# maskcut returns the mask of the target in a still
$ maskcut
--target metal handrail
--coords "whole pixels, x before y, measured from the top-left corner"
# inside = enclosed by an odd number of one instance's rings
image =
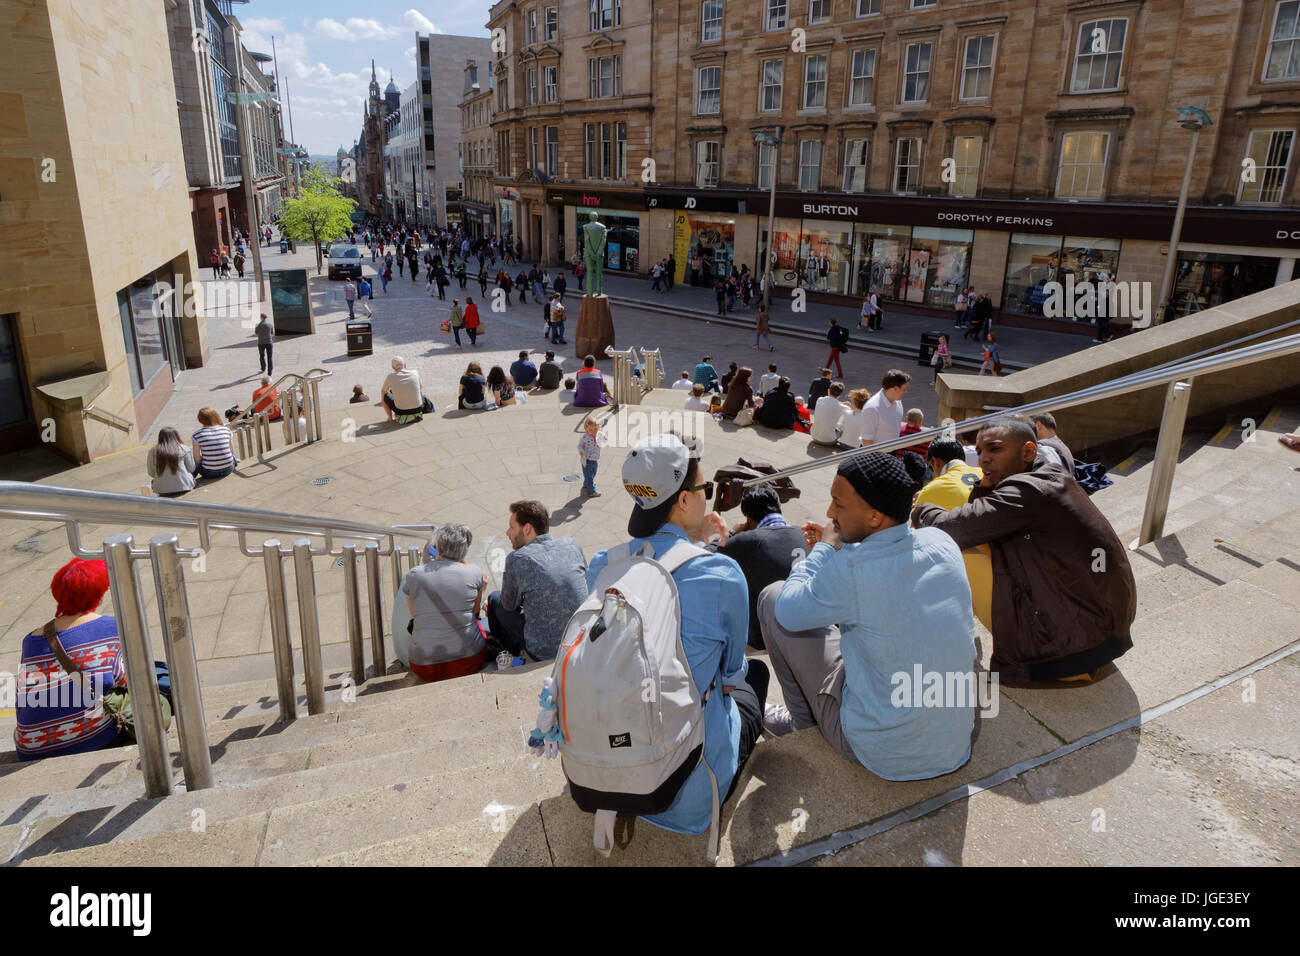
[[[241,538],[241,549],[248,557],[260,554],[260,550],[250,550],[244,545],[243,536],[252,531],[322,537],[326,538],[326,548],[315,553],[338,554],[333,545],[334,537],[387,541],[388,549],[381,552],[385,554],[394,549],[396,537],[427,539],[430,526],[384,526],[346,520],[260,510],[245,507],[161,498],[146,498],[136,495],[32,484],[24,482],[0,481],[0,517],[20,517],[68,522],[73,551],[81,556],[87,556],[73,530],[81,522],[99,523],[135,521],[154,526],[194,528],[199,532],[200,546],[207,550],[212,529],[237,531]]]
[[[332,371],[319,368],[313,368],[302,374],[290,372],[284,374],[269,387],[274,390],[279,389],[284,382],[291,379],[295,380],[295,385],[308,384],[322,380],[333,375]],[[252,421],[254,415],[259,413],[253,412],[253,403],[247,408],[226,424],[233,429],[236,425]]]
[[[1225,349],[1237,346],[1291,328],[1300,326],[1300,319],[1292,321],[1206,348],[1192,354],[1158,364],[1140,371],[1145,372],[1153,372],[1169,368],[1206,356],[1218,353]],[[1022,406],[1000,406],[985,404],[983,408],[990,411],[1005,411],[1018,408]],[[1113,381],[1122,381],[1127,376]]]
[[[837,453],[744,481],[741,486],[746,488],[780,478],[835,465],[866,453],[894,451],[937,438],[973,430],[1012,411],[1018,414],[1064,409],[1171,383],[1199,375],[1228,369],[1290,354],[1300,351],[1300,333],[1257,345],[1241,348],[1217,357],[1209,357],[1181,363],[1175,367],[1144,371],[1073,392],[958,422],[932,427],[913,434]]]
[[[116,414],[99,408],[92,404],[83,408],[83,415],[97,418],[102,422],[121,429],[128,431],[133,427],[133,423],[125,418]]]

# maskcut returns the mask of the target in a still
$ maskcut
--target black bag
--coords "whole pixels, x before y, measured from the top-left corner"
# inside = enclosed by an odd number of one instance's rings
[[[431,400],[426,396],[422,396],[422,413],[427,414],[434,412],[434,406]]]

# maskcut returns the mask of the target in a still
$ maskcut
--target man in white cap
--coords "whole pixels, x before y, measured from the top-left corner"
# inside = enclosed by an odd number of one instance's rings
[[[714,686],[705,706],[704,764],[697,765],[666,812],[644,818],[653,825],[678,833],[702,834],[711,826],[713,793],[708,771],[712,769],[721,802],[726,803],[761,732],[770,672],[761,660],[745,659],[749,608],[747,584],[739,565],[729,557],[711,553],[692,558],[672,574],[680,599],[682,627],[681,638],[697,689],[703,696]],[[633,552],[648,539],[657,560],[680,541],[704,542],[703,525],[714,483],[701,481],[697,442],[690,448],[674,434],[660,434],[643,439],[627,454],[622,471],[623,485],[635,501],[628,527]],[[587,566],[589,590],[609,561],[610,551],[600,551]],[[611,549],[617,557],[622,546]]]

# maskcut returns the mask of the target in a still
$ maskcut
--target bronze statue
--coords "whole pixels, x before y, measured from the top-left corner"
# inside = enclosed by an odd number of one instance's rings
[[[586,296],[603,295],[603,274],[607,244],[606,227],[600,222],[596,213],[591,211],[589,222],[582,227],[584,242],[584,259],[586,270]]]

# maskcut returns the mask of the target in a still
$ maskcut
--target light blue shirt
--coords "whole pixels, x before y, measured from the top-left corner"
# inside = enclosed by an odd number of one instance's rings
[[[970,758],[975,703],[963,689],[948,696],[949,674],[970,678],[975,658],[971,597],[961,553],[951,538],[934,528],[913,529],[899,524],[837,550],[818,542],[805,561],[795,564],[774,608],[778,623],[792,632],[839,624],[845,677],[840,709],[841,727],[859,761],[874,774],[888,780],[922,780],[956,770]],[[914,706],[926,700],[922,692],[931,672],[941,675],[945,692],[938,706]]]
[[[736,704],[721,689],[743,682],[747,669],[744,653],[748,632],[748,589],[741,567],[731,558],[713,553],[691,559],[673,575],[679,594],[682,618],[682,643],[696,686],[701,694],[710,693],[704,709],[705,733],[704,756],[717,781],[720,800],[725,798],[737,770],[741,723]],[[703,762],[688,777],[670,808],[664,813],[643,818],[648,822],[669,831],[695,835],[708,830],[712,816],[712,785]],[[616,560],[646,539],[652,543],[654,556],[659,559],[674,545],[689,538],[677,525],[665,524],[655,535],[614,549]],[[609,561],[609,551],[600,551],[588,565],[588,590]]]

